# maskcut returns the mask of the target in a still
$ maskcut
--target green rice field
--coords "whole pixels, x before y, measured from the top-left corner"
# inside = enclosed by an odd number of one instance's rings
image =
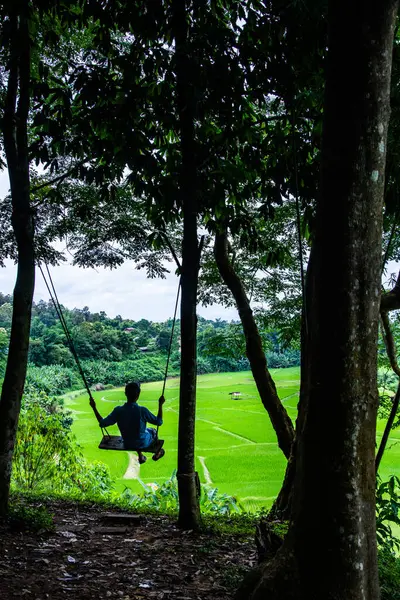
[[[266,412],[260,401],[251,372],[212,374],[198,376],[196,427],[196,468],[203,483],[210,483],[220,491],[237,497],[249,510],[271,505],[280,488],[285,468],[285,459],[277,444],[276,437]],[[97,446],[101,438],[101,432],[85,394],[74,398],[72,394],[65,397],[66,407],[72,411],[74,418],[73,429],[82,448],[84,456],[90,461],[102,461],[108,465],[116,481],[116,488],[122,491],[126,486],[139,493],[141,487],[136,477],[147,483],[160,483],[169,478],[176,467],[177,457],[179,379],[170,379],[167,383],[164,410],[164,424],[160,430],[160,437],[165,439],[166,456],[155,464],[148,455],[147,463],[139,467],[135,453],[99,450]],[[291,418],[295,420],[299,385],[299,368],[271,370],[279,395]],[[383,459],[380,472],[383,479],[400,472],[400,431],[394,431],[389,441],[389,449]],[[116,405],[124,403],[125,399],[123,388],[93,393],[101,416],[109,414]],[[162,383],[143,384],[139,402],[156,414]],[[230,392],[240,392],[239,399],[232,399]],[[384,422],[378,423],[378,437],[383,430]],[[109,428],[111,434],[118,434],[117,426]]]

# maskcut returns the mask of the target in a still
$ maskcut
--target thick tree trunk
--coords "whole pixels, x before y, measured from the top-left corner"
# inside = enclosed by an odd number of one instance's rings
[[[196,167],[194,133],[195,106],[188,38],[189,34],[186,17],[187,5],[186,0],[175,0],[173,5],[176,52],[177,103],[179,118],[181,139],[182,167],[180,175],[180,187],[184,226],[182,252],[181,291],[181,359],[178,452],[178,469],[177,474],[179,498],[179,526],[185,529],[198,529],[200,525],[199,492],[198,476],[195,470],[195,426],[197,359],[196,348],[197,326],[197,294],[199,263],[199,249],[197,235],[197,208]]]
[[[9,349],[5,374],[0,401],[0,514],[4,515],[7,510],[13,453],[23,390],[25,381],[28,357],[31,311],[34,288],[35,270],[33,241],[34,237],[34,227],[30,204],[30,188],[27,128],[30,88],[30,44],[28,22],[28,4],[27,0],[16,5],[14,13],[10,15],[11,40],[8,85],[5,106],[3,125],[4,144],[9,172],[13,212],[12,221],[18,252],[18,269],[13,298],[13,313]]]
[[[294,439],[294,428],[285,408],[280,401],[275,384],[269,372],[260,334],[248,299],[240,278],[236,273],[229,259],[228,250],[228,242],[226,232],[215,234],[214,255],[221,276],[224,282],[230,290],[235,300],[241,321],[246,341],[246,355],[249,361],[254,379],[263,404],[268,413],[277,436],[278,444],[287,459],[289,458],[292,444]]]
[[[398,3],[388,0],[349,3],[344,0],[331,0],[329,7],[329,49],[325,98],[321,194],[317,204],[315,251],[315,298],[312,317],[314,324],[310,341],[310,387],[304,426],[298,437],[291,527],[283,546],[274,559],[258,571],[242,590],[246,599],[341,600],[377,600],[380,596],[378,581],[375,518],[375,431],[378,400],[376,376],[381,267],[381,239],[386,139],[389,116],[389,94],[393,35]]]

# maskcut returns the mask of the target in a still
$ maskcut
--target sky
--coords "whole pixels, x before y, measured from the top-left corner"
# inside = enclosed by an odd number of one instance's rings
[[[136,270],[133,261],[128,261],[123,265],[111,271],[103,268],[85,269],[73,266],[70,262],[50,269],[60,303],[70,309],[88,306],[91,312],[105,311],[110,318],[120,315],[124,318],[136,321],[144,318],[151,321],[160,322],[172,317],[174,311],[178,280],[175,274],[175,264],[171,262],[169,266],[171,273],[164,279],[148,279],[144,270]],[[235,308],[226,309],[217,304],[206,307],[198,306],[198,314],[208,319],[240,320]],[[0,267],[0,293],[12,293],[15,282],[16,267],[13,261],[7,260],[5,269]],[[49,300],[49,296],[41,275],[37,269],[34,301]],[[9,186],[7,171],[0,173],[0,198],[7,194]],[[391,273],[397,273],[400,265],[390,262],[384,280]]]
[[[178,282],[175,272],[175,264],[171,262],[169,267],[171,272],[166,279],[147,279],[145,271],[135,269],[133,261],[127,261],[124,265],[111,271],[107,269],[83,269],[67,263],[50,269],[60,303],[70,309],[88,306],[91,312],[105,311],[110,318],[118,315],[136,321],[143,318],[153,321],[163,321],[173,316]],[[198,314],[209,319],[239,320],[236,309],[227,309],[216,304],[208,307],[198,306]],[[0,268],[0,293],[12,293],[16,275],[16,265],[8,259],[5,268]],[[37,269],[34,301],[49,300],[49,296],[41,275]],[[9,188],[7,171],[0,173],[0,197],[5,197]]]

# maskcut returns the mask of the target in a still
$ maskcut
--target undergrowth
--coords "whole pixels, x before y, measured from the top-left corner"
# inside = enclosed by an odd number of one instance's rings
[[[96,510],[113,509],[121,509],[139,514],[154,515],[160,515],[158,507],[144,504],[134,506],[122,497],[119,502],[111,502],[101,498],[75,498],[69,494],[61,493],[55,494],[32,491],[26,492],[14,492],[11,497],[11,501],[7,521],[10,528],[17,531],[29,531],[37,533],[53,532],[55,528],[51,511],[52,506],[60,502],[60,508],[70,505],[78,505],[83,508]],[[221,514],[202,514],[202,531],[210,535],[210,542],[199,548],[199,553],[213,552],[213,545],[212,538],[216,536],[236,536],[248,538],[254,536],[255,526],[259,516],[247,513]],[[400,558],[387,546],[379,548],[378,558],[381,593],[381,600],[400,600]],[[226,586],[235,590],[245,574],[242,568],[231,567],[226,571]],[[283,537],[287,530],[287,522],[271,524],[278,535]],[[177,514],[176,509],[171,506],[163,513],[175,520]]]
[[[400,600],[400,557],[396,556],[387,549],[380,549],[378,556],[379,575],[381,591],[381,600]]]
[[[29,504],[20,497],[17,501],[11,502],[9,508],[6,520],[7,525],[13,530],[20,531],[29,531],[37,533],[52,532],[55,530],[53,516],[46,507],[41,504],[36,506],[31,504]]]

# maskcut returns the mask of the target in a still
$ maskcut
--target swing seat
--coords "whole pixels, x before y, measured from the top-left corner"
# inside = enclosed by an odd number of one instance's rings
[[[123,440],[121,436],[116,436],[104,435],[98,447],[99,449],[108,450],[131,451],[138,451],[138,448],[129,447],[125,447]],[[140,452],[143,452],[155,454],[159,452],[164,444],[164,440],[157,439],[152,442],[152,444],[146,448],[142,448]]]

